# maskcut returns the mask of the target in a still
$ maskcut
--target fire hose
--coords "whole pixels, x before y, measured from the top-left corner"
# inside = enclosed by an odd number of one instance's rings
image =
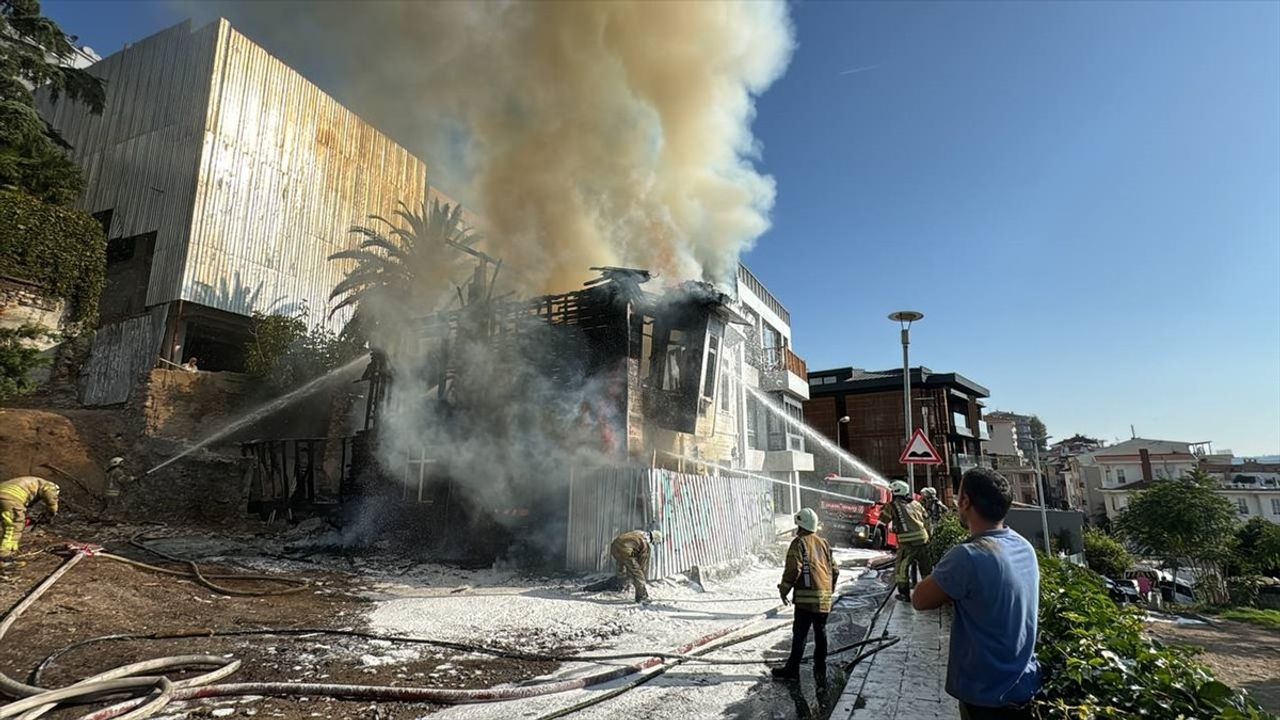
[[[0,672],[0,692],[21,699],[0,708],[0,718],[18,717],[22,720],[33,720],[66,701],[89,702],[126,692],[154,691],[150,696],[135,697],[83,716],[80,720],[139,719],[151,717],[173,701],[215,697],[251,695],[272,696],[321,696],[353,699],[452,704],[475,703],[528,698],[585,688],[651,669],[669,659],[679,662],[699,660],[727,664],[756,664],[762,661],[736,658],[712,659],[693,652],[761,620],[778,615],[778,606],[743,623],[708,634],[669,653],[631,653],[573,656],[556,659],[588,661],[644,657],[648,660],[577,678],[521,686],[469,689],[360,685],[325,683],[266,682],[212,684],[236,672],[241,662],[214,655],[187,655],[162,658],[123,666],[85,679],[59,690],[20,683]],[[151,566],[97,550],[94,546],[72,545],[70,557],[8,612],[0,623],[0,641],[17,619],[55,583],[85,557],[94,555],[141,567],[185,576],[189,573]],[[211,667],[216,669],[196,677],[173,682],[162,676],[136,675],[164,670]],[[728,646],[781,628],[771,628],[724,644]],[[866,643],[860,643],[835,650],[840,652]],[[324,631],[342,634],[358,634],[354,631]],[[55,653],[39,669],[45,669]],[[422,642],[418,639],[403,639],[407,642]]]

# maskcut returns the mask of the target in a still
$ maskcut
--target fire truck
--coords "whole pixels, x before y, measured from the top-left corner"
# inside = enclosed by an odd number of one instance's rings
[[[885,517],[884,508],[893,500],[890,486],[884,481],[830,474],[825,477],[820,503],[822,520],[829,540],[838,543],[847,543],[857,547],[868,547],[879,549],[897,546],[896,535]]]

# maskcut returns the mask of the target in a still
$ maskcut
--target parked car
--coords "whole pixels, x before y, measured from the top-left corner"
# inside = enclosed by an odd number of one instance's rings
[[[888,484],[882,481],[830,474],[824,480],[823,489],[829,493],[821,495],[820,506],[822,520],[827,529],[827,538],[834,542],[878,549],[897,546],[896,536],[884,515],[884,506],[891,502],[892,495]]]
[[[1142,601],[1137,581],[1133,579],[1115,579],[1103,577],[1103,580],[1109,596],[1117,603],[1137,603]]]

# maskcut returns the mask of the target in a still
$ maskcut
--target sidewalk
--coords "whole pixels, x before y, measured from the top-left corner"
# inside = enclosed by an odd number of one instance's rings
[[[868,634],[869,638],[885,635],[900,637],[901,641],[865,660],[856,667],[830,716],[832,720],[858,719],[891,720],[958,720],[958,703],[944,692],[952,613],[950,607],[920,613],[892,596]]]

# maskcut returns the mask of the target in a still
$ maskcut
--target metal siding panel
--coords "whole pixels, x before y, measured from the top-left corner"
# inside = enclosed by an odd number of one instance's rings
[[[271,310],[277,297],[287,305],[304,301],[310,306],[312,323],[326,321],[328,292],[341,278],[347,268],[326,261],[330,253],[353,245],[348,229],[371,212],[388,214],[401,198],[411,205],[420,202],[425,188],[420,182],[405,184],[402,173],[385,159],[404,151],[296,73],[231,29],[227,53],[217,72],[225,79],[211,101],[217,121],[210,125],[217,138],[204,182],[202,203],[197,205],[195,226],[201,229],[193,238],[182,297],[241,314]],[[243,291],[229,298],[195,298],[197,286],[215,286],[236,271]],[[336,329],[350,314],[345,312],[328,324]],[[415,159],[416,175],[425,176],[425,167]],[[321,132],[340,125],[341,131]]]

